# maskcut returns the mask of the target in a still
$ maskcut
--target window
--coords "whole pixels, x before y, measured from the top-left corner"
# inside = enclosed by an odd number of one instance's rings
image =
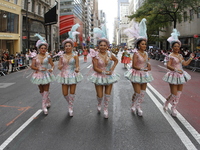
[[[200,5],[197,10],[197,18],[200,18]]]
[[[0,10],[0,32],[14,33],[18,33],[18,29],[19,25],[18,27],[19,21],[19,15],[12,13]]]
[[[34,14],[35,10],[35,0],[32,0],[32,11]]]
[[[184,12],[183,17],[185,23],[187,20],[187,12]]]
[[[44,13],[46,13],[46,7],[44,5]]]
[[[190,20],[193,20],[194,18],[194,10],[190,10]]]
[[[14,0],[14,4],[18,4],[18,0]]]
[[[38,4],[38,15],[41,15],[41,4]]]

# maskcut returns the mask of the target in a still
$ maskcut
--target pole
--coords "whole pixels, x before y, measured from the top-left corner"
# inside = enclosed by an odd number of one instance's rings
[[[26,47],[25,52],[22,53],[26,53],[28,50],[28,38],[29,40],[28,35],[28,0],[26,0]]]

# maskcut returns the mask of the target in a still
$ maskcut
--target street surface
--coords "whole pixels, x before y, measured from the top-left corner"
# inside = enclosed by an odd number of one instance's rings
[[[80,64],[81,72],[84,77],[83,81],[77,85],[76,94],[74,105],[74,117],[69,117],[68,112],[68,106],[66,101],[62,95],[61,85],[55,82],[51,83],[50,90],[50,97],[52,105],[47,116],[44,115],[41,109],[41,96],[37,87],[30,82],[30,77],[28,77],[32,71],[27,69],[4,76],[0,76],[0,112],[1,116],[0,129],[0,150],[44,150],[42,149],[51,150],[188,150],[196,150],[200,149],[200,115],[199,111],[200,105],[200,85],[200,72],[193,72],[188,69],[184,69],[192,76],[192,80],[185,84],[178,108],[179,113],[177,118],[171,117],[170,112],[164,112],[162,106],[169,93],[169,85],[161,79],[167,71],[163,63],[156,60],[150,60],[152,67],[152,73],[155,80],[152,83],[148,84],[147,93],[145,96],[145,100],[142,104],[142,108],[144,112],[143,118],[130,112],[131,100],[133,90],[130,82],[124,78],[123,74],[127,69],[120,63],[121,57],[121,52],[118,57],[119,61],[115,71],[121,75],[121,80],[113,86],[111,101],[109,103],[109,118],[104,120],[103,111],[99,115],[97,112],[97,104],[95,88],[93,84],[87,81],[87,77],[92,71],[91,60],[88,56],[88,63],[83,63],[83,56],[80,56]],[[57,74],[59,70],[55,69],[54,73]],[[57,69],[57,61],[55,64]]]

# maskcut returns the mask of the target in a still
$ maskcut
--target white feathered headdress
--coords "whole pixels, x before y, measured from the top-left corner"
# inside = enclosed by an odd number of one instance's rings
[[[179,39],[178,40],[178,36],[180,36],[180,32],[178,31],[176,31],[178,30],[174,28],[172,34],[171,32],[171,37],[170,37],[166,40],[170,43],[170,47],[172,47],[172,44],[176,42],[180,44],[181,47],[181,43]]]
[[[100,28],[94,28],[93,30],[95,39],[96,38],[98,38],[98,45],[101,41],[105,41],[107,44],[108,46],[109,44],[109,40],[108,42],[107,37],[105,25],[103,25],[101,30]]]
[[[136,46],[138,42],[138,41],[143,40],[147,41],[147,32],[146,34],[147,30],[146,24],[146,20],[144,17],[138,25],[138,23],[134,23],[132,27],[130,28],[125,29],[124,32],[125,34],[131,38],[135,38],[136,39],[135,44]]]
[[[69,38],[68,38],[62,42],[63,47],[67,41],[68,42],[72,44],[73,46],[74,44],[74,43],[76,40],[76,35],[80,34],[80,33],[76,31],[80,26],[77,22],[76,24],[72,26],[71,30],[68,32]]]
[[[46,41],[40,34],[37,33],[33,36],[37,36],[39,39],[36,43],[36,48],[37,46],[38,50],[41,45],[46,45],[48,49],[48,43]]]

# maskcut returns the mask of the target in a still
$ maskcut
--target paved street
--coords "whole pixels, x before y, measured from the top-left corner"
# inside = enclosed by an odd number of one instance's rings
[[[80,57],[80,62],[81,72],[84,76],[84,80],[77,85],[76,96],[74,106],[74,117],[68,117],[67,103],[63,97],[60,84],[53,82],[50,88],[50,95],[52,103],[48,116],[43,115],[41,108],[41,97],[36,85],[31,84],[30,77],[26,78],[31,72],[30,68],[4,76],[0,76],[0,112],[1,116],[0,129],[0,150],[37,150],[41,149],[56,150],[143,150],[195,150],[200,149],[200,116],[199,109],[200,103],[199,82],[200,73],[191,71],[187,69],[185,70],[192,76],[192,80],[185,85],[183,94],[178,109],[179,113],[177,118],[173,118],[169,113],[165,113],[162,108],[164,97],[168,96],[169,92],[168,84],[161,80],[166,71],[161,61],[151,60],[152,68],[152,72],[155,80],[149,85],[145,97],[145,102],[141,105],[144,112],[144,117],[140,117],[130,112],[131,100],[133,90],[130,82],[124,78],[123,74],[126,70],[120,62],[121,52],[119,55],[119,63],[116,68],[116,72],[121,75],[121,80],[113,86],[112,97],[109,106],[109,118],[104,120],[103,113],[98,114],[96,107],[97,103],[95,90],[93,84],[87,81],[87,77],[91,72],[91,59],[89,58],[87,63],[83,63],[83,56]],[[55,75],[59,71],[55,69]]]

